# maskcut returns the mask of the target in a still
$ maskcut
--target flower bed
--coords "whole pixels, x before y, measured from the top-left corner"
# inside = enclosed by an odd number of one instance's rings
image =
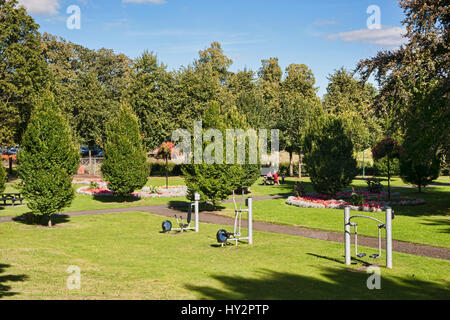
[[[74,179],[72,180],[72,184],[86,184],[88,185],[93,182],[100,184],[107,184],[107,182],[105,182],[101,179],[84,178],[80,178],[78,179]]]
[[[167,189],[164,187],[151,187],[145,187],[140,191],[132,192],[131,196],[139,198],[144,198],[167,197],[182,197],[186,196],[187,192],[187,186],[171,186]],[[95,196],[113,196],[116,194],[107,188],[106,183],[102,181],[99,182],[99,188],[91,189],[91,186],[82,187],[77,190],[78,195],[79,194]]]
[[[304,208],[318,208],[341,209],[348,205],[351,210],[359,211],[374,212],[380,212],[384,211],[387,207],[396,206],[409,206],[420,205],[425,203],[424,199],[414,199],[406,197],[402,197],[398,196],[393,200],[389,201],[383,200],[365,200],[365,203],[361,205],[354,205],[342,199],[326,199],[322,196],[317,197],[317,196],[308,195],[301,197],[296,197],[292,196],[287,199],[286,204],[292,205]]]

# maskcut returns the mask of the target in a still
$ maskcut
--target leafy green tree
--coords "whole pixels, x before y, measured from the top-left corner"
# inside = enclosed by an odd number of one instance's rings
[[[400,176],[404,182],[417,186],[420,193],[423,188],[439,177],[440,167],[440,157],[436,150],[430,149],[428,145],[421,143],[423,141],[412,139],[406,139],[403,145],[403,151],[400,160]]]
[[[145,51],[142,55],[135,60],[133,66],[133,71],[130,84],[126,91],[126,98],[139,120],[140,129],[144,137],[144,144],[147,150],[152,151],[158,147],[165,141],[170,140],[171,134],[175,127],[175,115],[172,111],[172,107],[171,96],[175,85],[175,81],[172,74],[166,71],[166,66],[157,62],[157,56],[150,52]]]
[[[374,110],[374,104],[376,96],[376,89],[370,84],[363,83],[354,78],[353,75],[343,68],[341,68],[333,73],[329,78],[329,83],[327,88],[327,92],[324,97],[324,106],[327,111],[345,120],[345,126],[347,131],[353,142],[356,152],[362,151],[374,145],[380,136],[382,130],[377,115]]]
[[[47,91],[36,106],[24,135],[20,151],[18,155],[19,166],[18,173],[21,180],[20,188],[29,207],[35,215],[39,215],[48,221],[48,226],[52,224],[51,219],[52,215],[69,205],[74,197],[74,191],[72,187],[72,179],[77,170],[79,163],[79,149],[73,138],[72,133],[67,121],[55,104],[53,95]]]
[[[51,79],[47,66],[41,55],[39,27],[16,0],[0,0],[0,116],[0,145],[12,145],[19,144],[24,131],[27,126],[32,110],[34,99],[40,95],[40,91],[46,88]]]
[[[317,119],[316,123],[311,123],[304,140],[305,150],[305,157],[304,161],[308,168],[308,172],[313,186],[317,192],[330,195],[334,195],[342,189],[350,184],[357,173],[356,162],[353,156],[353,147],[351,139],[348,137],[344,129],[342,120],[334,116],[325,116]]]
[[[289,153],[290,158],[289,175],[293,176],[294,171],[293,166],[293,152],[299,153],[299,177],[301,177],[302,155],[302,146],[303,136],[309,121],[320,115],[320,99],[316,96],[315,78],[311,70],[305,64],[290,64],[285,71],[285,78],[281,85],[280,100],[280,113],[274,116],[277,120],[277,127],[281,133],[281,148]]]
[[[104,176],[105,180],[109,182],[108,188],[121,196],[128,196],[137,189],[141,188],[146,184],[150,171],[149,163],[143,147],[142,140],[139,130],[138,120],[131,108],[124,104],[121,106],[119,111],[115,117],[109,121],[106,127],[106,141],[104,146],[105,158],[101,169]]]
[[[227,69],[232,65],[233,61],[231,59],[224,55],[223,51],[219,42],[212,42],[209,48],[199,52],[199,59],[194,63],[198,66],[204,64],[209,64],[219,77],[221,82],[224,83],[228,80],[230,73]]]
[[[0,166],[0,195],[5,189],[6,183],[6,179],[7,175],[6,171],[2,163]],[[0,160],[1,163],[4,160]]]
[[[203,161],[199,164],[187,164],[182,166],[183,176],[188,189],[188,198],[192,200],[194,192],[198,191],[204,201],[210,201],[215,209],[219,201],[227,199],[232,192],[246,188],[252,185],[259,176],[259,164],[248,164],[248,148],[247,151],[245,164],[226,164],[225,152],[223,155],[222,162],[216,163],[207,163]],[[203,117],[203,130],[205,131],[211,128],[219,130],[223,138],[222,145],[224,152],[226,151],[225,129],[241,128],[245,128],[245,120],[235,109],[221,108],[217,102],[210,102],[208,108]],[[203,150],[216,141],[208,142],[203,141]]]
[[[41,45],[43,49],[43,56],[54,76],[54,84],[53,89],[57,103],[66,115],[80,142],[92,148],[96,145],[101,145],[105,134],[105,124],[119,109],[121,97],[130,77],[130,59],[121,54],[117,55],[111,50],[103,49],[95,51],[46,33],[42,37]]]
[[[416,112],[427,116],[419,121],[423,131],[428,133],[435,138],[428,141],[428,148],[437,150],[440,155],[450,155],[450,128],[448,124],[450,120],[450,115],[448,105],[448,93],[449,83],[448,70],[450,63],[449,47],[450,41],[450,25],[448,1],[440,0],[426,0],[422,1],[400,0],[400,6],[404,11],[406,17],[402,22],[406,28],[406,38],[408,42],[397,50],[379,52],[375,58],[361,60],[357,69],[363,80],[367,80],[373,74],[381,86],[376,105],[379,113],[384,113],[389,121],[388,133],[395,133],[398,129],[403,136],[410,126],[416,126]]]

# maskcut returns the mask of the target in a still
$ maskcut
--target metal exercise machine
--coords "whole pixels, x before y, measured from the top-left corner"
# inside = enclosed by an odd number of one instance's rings
[[[199,206],[200,194],[197,192],[195,192],[194,197],[194,203],[189,203],[188,207],[188,211],[186,219],[186,223],[183,223],[182,216],[175,215],[175,219],[177,220],[177,225],[180,226],[176,228],[172,228],[172,222],[168,220],[163,221],[162,225],[162,229],[164,233],[172,231],[178,231],[183,232],[186,230],[195,230],[195,232],[199,232]],[[192,215],[192,211],[194,211],[194,217],[195,225],[191,226]]]
[[[355,255],[360,258],[365,257],[367,253],[358,253],[357,232],[357,228],[358,224],[354,222],[351,222],[352,219],[357,218],[366,218],[374,221],[378,223],[378,253],[370,255],[370,259],[371,258],[377,259],[381,257],[381,229],[386,229],[386,267],[392,270],[392,225],[393,213],[391,208],[389,206],[386,210],[386,214],[385,223],[373,217],[368,216],[364,215],[358,215],[350,216],[350,207],[346,205],[344,209],[345,229],[345,261],[346,265],[351,265],[351,227],[354,227],[355,237]]]
[[[233,200],[235,209],[234,232],[231,233],[226,231],[225,229],[221,229],[217,232],[216,237],[218,242],[223,246],[228,242],[235,241],[235,245],[237,246],[239,241],[248,240],[248,244],[253,244],[252,219],[252,198],[250,197],[244,200],[244,193],[242,193],[242,200],[238,210],[234,191],[233,193]],[[242,213],[245,212],[248,214],[247,220],[248,222],[248,232],[247,236],[243,236],[241,231],[242,219]],[[244,202],[247,208],[241,208]]]

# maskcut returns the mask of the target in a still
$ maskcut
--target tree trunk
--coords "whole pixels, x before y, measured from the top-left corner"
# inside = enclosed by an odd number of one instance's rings
[[[289,151],[290,166],[289,167],[289,176],[292,177],[293,177],[294,173],[293,166],[293,152],[291,151]]]
[[[48,227],[52,227],[52,222],[51,217],[49,217],[48,222]]]
[[[299,179],[302,179],[302,170],[303,158],[304,156],[300,151],[299,156],[299,164],[298,175]]]

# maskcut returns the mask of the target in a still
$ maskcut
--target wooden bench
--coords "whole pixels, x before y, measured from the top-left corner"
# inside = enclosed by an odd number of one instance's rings
[[[1,194],[0,201],[3,201],[3,205],[6,205],[8,200],[9,201],[10,201],[12,205],[13,206],[14,206],[16,202],[20,202],[21,206],[22,205],[23,199],[20,193],[3,193],[5,194]]]

